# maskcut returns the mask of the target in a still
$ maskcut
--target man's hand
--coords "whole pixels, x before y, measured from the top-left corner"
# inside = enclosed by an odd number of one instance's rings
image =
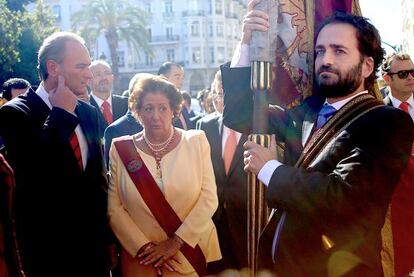
[[[244,152],[244,162],[245,166],[244,169],[247,173],[249,171],[257,175],[262,168],[268,161],[277,159],[276,144],[275,135],[271,135],[270,147],[269,149],[250,141],[245,142],[244,147],[245,151]]]
[[[71,113],[74,113],[78,99],[76,95],[65,85],[65,81],[64,77],[59,75],[58,78],[58,85],[56,89],[52,91],[49,92],[49,100],[52,106],[61,108]]]
[[[270,26],[268,18],[268,14],[264,12],[259,10],[255,10],[254,7],[262,0],[251,0],[248,4],[247,9],[247,13],[244,18],[243,23],[242,32],[242,37],[241,44],[250,44],[252,36],[252,31],[263,31],[263,32],[268,30]]]

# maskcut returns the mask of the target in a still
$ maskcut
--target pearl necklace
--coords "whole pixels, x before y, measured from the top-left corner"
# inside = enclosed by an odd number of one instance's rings
[[[172,129],[171,133],[169,137],[165,142],[158,144],[152,144],[145,135],[145,130],[143,134],[144,141],[152,153],[155,159],[156,163],[156,168],[157,182],[161,184],[162,187],[162,175],[161,164],[161,160],[167,149],[173,140],[175,132],[175,128],[172,128]],[[160,149],[155,149],[155,148],[159,148]]]

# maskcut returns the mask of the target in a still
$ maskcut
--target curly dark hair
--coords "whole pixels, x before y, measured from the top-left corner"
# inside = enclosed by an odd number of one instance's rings
[[[372,57],[374,61],[374,69],[372,73],[364,80],[364,87],[369,91],[373,91],[373,87],[377,78],[377,74],[380,66],[384,59],[385,54],[385,50],[381,46],[381,38],[377,29],[371,24],[367,18],[360,16],[352,14],[348,14],[341,12],[335,12],[333,15],[325,19],[321,24],[318,29],[316,38],[318,36],[320,31],[327,25],[335,23],[339,23],[348,24],[354,27],[356,31],[356,38],[358,42],[358,49],[360,53],[363,57]]]
[[[136,115],[142,107],[142,103],[145,96],[150,93],[160,93],[165,96],[169,99],[169,104],[174,114],[174,116],[178,116],[181,110],[182,100],[181,94],[175,86],[164,78],[160,76],[154,76],[146,76],[139,79],[134,86],[128,100],[128,105],[130,110]]]

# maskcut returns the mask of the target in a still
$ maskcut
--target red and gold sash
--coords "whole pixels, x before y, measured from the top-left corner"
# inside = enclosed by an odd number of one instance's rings
[[[142,160],[134,145],[132,139],[127,137],[123,140],[114,141],[114,144],[130,176],[142,198],[161,227],[166,233],[168,237],[172,237],[178,228],[181,226],[182,222],[165,198],[162,192],[156,183],[145,164]],[[184,243],[180,250],[198,274],[200,276],[205,276],[206,264],[206,260],[199,245],[197,245],[193,248],[184,241]]]

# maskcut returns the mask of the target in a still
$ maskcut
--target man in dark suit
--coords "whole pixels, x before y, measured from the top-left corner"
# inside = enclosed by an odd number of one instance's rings
[[[217,274],[227,269],[241,269],[247,266],[247,175],[244,171],[243,154],[243,145],[246,141],[247,135],[234,131],[223,125],[223,119],[222,115],[223,107],[223,93],[222,86],[218,84],[221,79],[213,85],[212,95],[214,106],[217,112],[208,115],[201,119],[197,123],[197,129],[201,129],[205,132],[211,148],[211,158],[214,170],[217,187],[217,192],[219,200],[219,206],[213,217],[213,220],[217,228],[222,256],[222,260],[214,262],[208,265],[208,274]]]
[[[17,238],[20,246],[23,268],[28,276],[109,276],[108,253],[108,240],[109,228],[106,216],[107,204],[107,185],[104,171],[99,132],[97,124],[98,116],[96,109],[83,101],[79,101],[77,96],[85,93],[88,82],[93,78],[89,67],[91,60],[83,39],[75,34],[67,32],[57,32],[46,38],[39,50],[38,59],[39,76],[42,82],[36,91],[31,89],[26,93],[9,102],[0,109],[0,117],[3,122],[0,129],[7,151],[7,158],[15,173],[16,183],[15,214]]]
[[[384,53],[378,31],[364,18],[352,15],[336,14],[324,22],[316,37],[315,54],[315,83],[319,94],[307,99],[299,106],[285,112],[271,109],[270,128],[278,140],[285,143],[284,158],[277,158],[274,136],[269,150],[251,142],[245,144],[245,170],[253,172],[267,186],[266,199],[269,206],[276,209],[260,240],[259,266],[268,268],[281,276],[382,276],[380,252],[381,246],[381,230],[389,202],[400,175],[407,164],[414,135],[413,124],[407,113],[385,106],[369,94],[374,84],[377,70],[383,59]],[[250,132],[252,107],[250,85],[250,67],[232,68],[225,65],[222,69],[225,98],[224,124],[237,130]],[[252,30],[261,31],[268,29],[268,15],[253,9],[258,0],[249,3],[249,10],[244,22],[242,44],[250,44]],[[248,66],[238,62],[246,60],[241,53],[232,63],[236,66]]]
[[[391,276],[408,276],[414,269],[414,264],[413,260],[414,254],[414,238],[411,233],[414,228],[413,214],[414,216],[414,207],[411,202],[414,197],[414,146],[411,150],[411,158],[407,167],[401,176],[397,187],[393,195],[390,207],[389,220],[390,228],[384,228],[384,230],[391,230],[391,232],[385,235],[383,251],[385,252],[384,259],[385,268],[391,271],[385,273]],[[413,97],[414,87],[414,65],[409,55],[401,53],[396,54],[394,53],[387,57],[382,66],[383,77],[390,90],[387,96],[384,100],[385,104],[402,110],[409,114],[414,122],[414,101]],[[392,260],[388,259],[392,256]]]
[[[114,121],[126,114],[128,107],[128,100],[126,97],[115,95],[111,92],[113,83],[113,75],[111,69],[108,63],[102,60],[93,61],[90,67],[93,75],[92,84],[92,90],[90,94],[90,104],[94,106],[98,111],[100,137],[103,138],[105,129]]]

